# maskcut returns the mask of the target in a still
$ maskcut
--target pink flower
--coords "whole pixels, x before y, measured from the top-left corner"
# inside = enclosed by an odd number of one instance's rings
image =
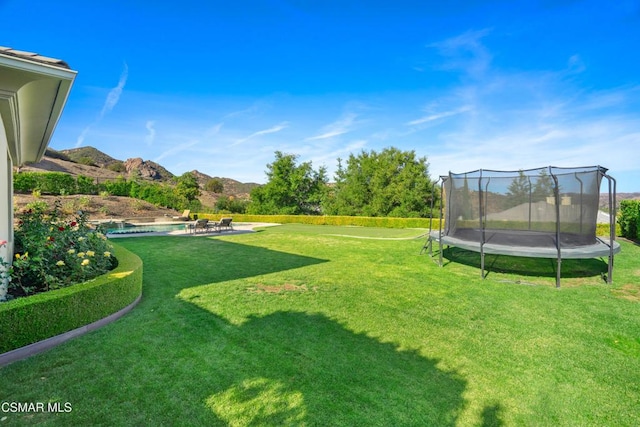
[[[5,240],[0,240],[0,247],[6,245],[8,242]]]

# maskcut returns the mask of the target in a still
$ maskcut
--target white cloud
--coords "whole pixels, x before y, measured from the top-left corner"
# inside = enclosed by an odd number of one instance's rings
[[[288,127],[288,122],[283,122],[279,124],[267,129],[262,130],[255,132],[244,138],[238,140],[232,144],[233,146],[241,144],[249,140],[259,136],[278,132]]]
[[[492,58],[490,51],[482,44],[481,40],[489,34],[491,30],[486,29],[477,31],[468,31],[455,37],[427,45],[427,47],[435,48],[447,59],[440,67],[444,70],[459,70],[472,77],[477,78],[481,78],[488,71]]]
[[[78,137],[76,141],[75,148],[78,148],[83,145],[85,138],[89,131],[91,126],[87,126],[81,133]]]
[[[357,114],[351,113],[346,113],[343,117],[336,121],[324,127],[321,134],[312,137],[306,138],[307,141],[320,140],[332,138],[346,133],[350,131],[357,117]]]
[[[156,135],[156,131],[154,127],[156,122],[151,120],[146,122],[145,127],[147,129],[148,133],[145,137],[145,141],[149,146],[153,144]]]
[[[83,145],[85,139],[91,128],[99,123],[118,103],[128,78],[128,65],[125,63],[117,86],[111,89],[108,94],[101,110],[94,122],[84,128],[80,135],[77,138],[75,146],[77,148]]]
[[[407,125],[412,126],[426,123],[436,121],[440,119],[449,117],[461,114],[472,110],[472,106],[466,105],[457,109],[438,113],[432,113],[418,119],[406,123]]]
[[[98,120],[100,120],[116,106],[119,101],[128,78],[128,67],[126,63],[125,64],[117,86],[110,90],[108,94],[103,108],[100,113]]]
[[[167,150],[163,152],[152,161],[158,163],[162,160],[166,158],[175,154],[183,154],[188,149],[200,143],[200,140],[190,140],[190,141],[180,144],[174,146]]]

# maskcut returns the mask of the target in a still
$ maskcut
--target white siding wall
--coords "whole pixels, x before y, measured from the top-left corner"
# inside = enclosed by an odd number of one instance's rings
[[[12,175],[12,163],[9,155],[4,127],[0,119],[0,241],[5,240],[9,242],[7,246],[0,248],[0,256],[5,260],[11,260],[13,251],[13,198]]]

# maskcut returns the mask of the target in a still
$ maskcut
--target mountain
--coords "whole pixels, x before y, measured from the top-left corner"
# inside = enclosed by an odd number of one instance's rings
[[[59,153],[61,153],[69,160],[78,163],[97,166],[105,169],[108,165],[117,163],[122,161],[117,160],[93,147],[83,147],[71,149],[60,150]],[[46,155],[56,151],[48,149]]]
[[[220,180],[223,184],[224,190],[223,194],[228,194],[243,198],[244,196],[248,197],[252,189],[260,185],[256,183],[243,183],[230,178],[218,177],[212,177],[196,170],[190,171],[196,178],[201,188],[204,189],[206,184],[211,180],[214,179]]]
[[[97,181],[110,180],[120,177],[136,177],[143,180],[171,183],[176,176],[158,163],[140,158],[131,158],[124,161],[116,159],[93,147],[81,147],[79,148],[59,150],[47,149],[43,158],[40,162],[21,167],[20,171],[54,171],[68,173],[75,176],[82,175],[93,178]],[[230,178],[220,177],[213,177],[198,171],[192,171],[203,190],[206,183],[212,179],[218,179],[223,183],[224,189],[222,194],[240,198],[248,199],[251,189],[260,185],[256,183],[243,183]],[[204,198],[210,201],[215,201],[219,195],[202,190]]]

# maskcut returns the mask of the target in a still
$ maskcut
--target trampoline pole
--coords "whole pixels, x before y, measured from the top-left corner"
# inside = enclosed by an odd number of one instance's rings
[[[612,277],[614,262],[614,255],[615,227],[615,223],[617,214],[616,199],[616,180],[612,177],[606,174],[603,175],[608,179],[609,196],[610,228],[609,257],[607,283],[612,283]]]
[[[559,186],[557,177],[550,170],[550,174],[555,183],[554,192],[556,212],[556,237],[557,259],[557,267],[556,284],[556,288],[560,288],[561,270],[561,255],[560,232],[560,203]]]
[[[483,202],[482,179],[482,169],[480,169],[480,175],[478,183],[479,191],[478,195],[479,199],[479,212],[481,232],[480,250],[481,260],[481,277],[484,281],[485,275],[484,271],[485,269],[485,256],[484,252],[485,232],[485,226],[484,215]]]
[[[435,184],[433,185],[432,186],[432,193],[430,199],[430,206],[429,227],[429,235],[427,241],[428,249],[428,253],[431,258],[432,255],[432,240],[431,236],[432,228],[433,213],[434,201],[434,194],[435,187],[434,189]],[[423,247],[423,251],[425,249],[424,245]]]
[[[434,193],[436,186],[438,182],[441,178],[437,178],[439,179],[433,184],[431,188],[430,205],[429,228],[429,232],[427,241],[421,251],[421,255],[426,248],[430,257],[434,256],[433,255],[432,250],[432,244],[433,240],[431,234],[433,230],[432,224],[433,222],[433,212],[435,197]],[[441,206],[442,208],[442,201]]]
[[[529,176],[526,178],[528,179],[529,187],[529,198],[528,209],[529,207],[528,214],[528,230],[531,230],[532,212],[532,190],[531,177]]]
[[[583,191],[584,193],[583,187],[584,185],[582,180],[578,177],[577,171],[574,175],[576,179],[580,182],[580,232],[582,235],[583,229],[583,212],[584,208],[583,199]]]
[[[439,264],[442,268],[443,262],[443,248],[442,239],[443,217],[443,210],[445,206],[445,198],[443,197],[444,193],[444,186],[445,180],[443,177],[441,184],[441,202],[439,222],[439,240],[438,238],[439,246]],[[447,203],[447,215],[450,209],[448,209],[450,203]],[[451,172],[449,172],[449,179],[451,179]],[[449,197],[448,193],[446,197]]]

